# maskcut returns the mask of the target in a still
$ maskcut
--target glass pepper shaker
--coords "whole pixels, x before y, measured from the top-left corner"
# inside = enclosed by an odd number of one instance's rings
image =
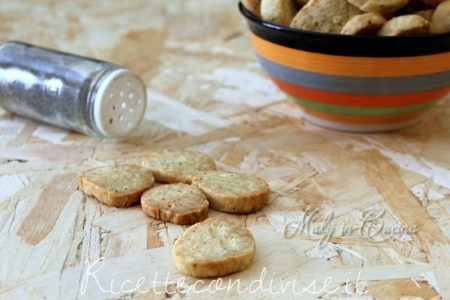
[[[130,70],[116,64],[35,46],[20,42],[11,41],[0,44],[0,105],[5,109],[19,115],[67,129],[72,130],[93,136],[118,139],[124,139],[138,126],[142,119],[145,111],[147,102],[145,85],[140,77]]]

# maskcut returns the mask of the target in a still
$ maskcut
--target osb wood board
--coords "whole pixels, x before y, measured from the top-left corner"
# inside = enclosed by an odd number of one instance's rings
[[[168,298],[209,299],[213,297],[268,299],[291,299],[295,296],[305,299],[357,298],[362,299],[449,299],[450,275],[449,217],[450,201],[450,97],[444,99],[428,113],[420,124],[402,131],[385,134],[351,134],[324,130],[302,121],[300,110],[272,85],[257,63],[247,38],[247,30],[234,1],[155,1],[46,1],[43,5],[30,1],[2,1],[0,15],[0,40],[17,39],[120,63],[134,69],[142,75],[148,87],[149,106],[143,123],[126,144],[96,139],[50,127],[0,111],[0,299],[161,299]],[[253,232],[257,243],[256,257],[251,267],[221,280],[197,280],[180,274],[172,263],[171,246],[185,228],[145,217],[138,206],[127,209],[113,209],[85,196],[77,189],[76,176],[80,171],[97,166],[138,162],[145,153],[162,149],[190,149],[206,153],[216,159],[219,169],[255,173],[267,180],[272,190],[269,205],[261,211],[250,215],[228,215],[211,211],[210,216],[221,215],[245,226]]]

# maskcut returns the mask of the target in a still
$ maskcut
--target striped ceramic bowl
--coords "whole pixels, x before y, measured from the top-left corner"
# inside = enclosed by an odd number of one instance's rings
[[[262,21],[239,4],[240,11],[246,19],[250,30],[250,39],[262,67],[278,87],[303,108],[305,119],[320,126],[338,130],[361,132],[370,132],[394,130],[404,128],[416,123],[425,111],[450,92],[450,33],[436,35],[392,37],[351,36],[310,32],[281,26]]]

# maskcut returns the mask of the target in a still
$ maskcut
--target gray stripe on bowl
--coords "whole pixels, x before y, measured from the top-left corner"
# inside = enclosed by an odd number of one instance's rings
[[[450,71],[438,73],[417,76],[399,77],[363,77],[341,76],[326,74],[322,74],[300,70],[284,66],[271,61],[257,54],[257,57],[262,66],[271,76],[294,85],[299,85],[308,88],[325,91],[347,93],[355,94],[378,95],[407,94],[423,92],[434,90],[448,86]]]

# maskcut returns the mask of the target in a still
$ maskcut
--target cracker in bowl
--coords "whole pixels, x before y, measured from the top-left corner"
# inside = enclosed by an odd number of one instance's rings
[[[201,278],[207,278],[223,276],[243,270],[251,264],[255,254],[256,245],[255,240],[251,232],[247,229],[224,219],[215,217],[195,224],[186,229],[183,233],[174,243],[172,251],[173,260],[177,268],[183,273],[190,276]]]
[[[297,12],[290,25],[291,27],[306,30],[327,33],[340,33],[344,25],[353,17],[361,13],[363,13],[359,9],[347,2],[347,0],[310,0],[302,9]]]
[[[341,34],[352,35],[373,35],[377,33],[386,22],[386,20],[381,14],[373,12],[368,12],[370,13],[366,13],[352,17],[344,26],[341,31]]]
[[[401,8],[405,7],[409,2],[409,0],[346,0],[351,4],[357,7],[365,12],[376,12],[382,14],[389,14],[394,12]]]
[[[265,180],[254,175],[248,174],[236,173],[220,171],[215,171],[211,172],[206,172],[197,176],[192,179],[192,184],[200,189],[206,196],[209,202],[210,207],[221,212],[234,213],[250,213],[260,209],[268,202],[269,187]]]
[[[396,17],[392,18],[385,23],[378,32],[378,36],[396,36],[417,35],[421,35],[426,34],[430,32],[430,22],[418,15],[412,14],[408,15],[403,15]]]
[[[216,168],[215,161],[207,155],[199,152],[189,151],[163,151],[149,154],[142,159],[142,166],[151,170],[157,182],[172,183],[185,183],[190,184],[193,177],[201,172],[215,170]]]
[[[259,17],[260,17],[260,14],[261,0],[242,0],[242,4],[250,11],[255,15]]]
[[[145,192],[141,198],[141,205],[144,212],[147,216],[181,225],[190,225],[202,221],[207,218],[209,204],[206,198],[200,190],[191,185],[180,183],[176,183],[174,184],[166,184],[155,187]]]
[[[297,12],[297,8],[293,0],[261,0],[260,7],[260,13],[263,20],[275,23],[286,26],[290,26],[289,25]]]
[[[432,15],[431,20],[431,32],[434,33],[441,33],[450,32],[450,0],[446,0],[439,4]]]
[[[152,187],[155,181],[151,171],[142,167],[131,165],[123,165],[121,166],[111,166],[101,167],[85,171],[78,176],[78,184],[80,189],[88,196],[93,196],[102,203],[116,207],[128,207],[138,202],[143,192]]]

